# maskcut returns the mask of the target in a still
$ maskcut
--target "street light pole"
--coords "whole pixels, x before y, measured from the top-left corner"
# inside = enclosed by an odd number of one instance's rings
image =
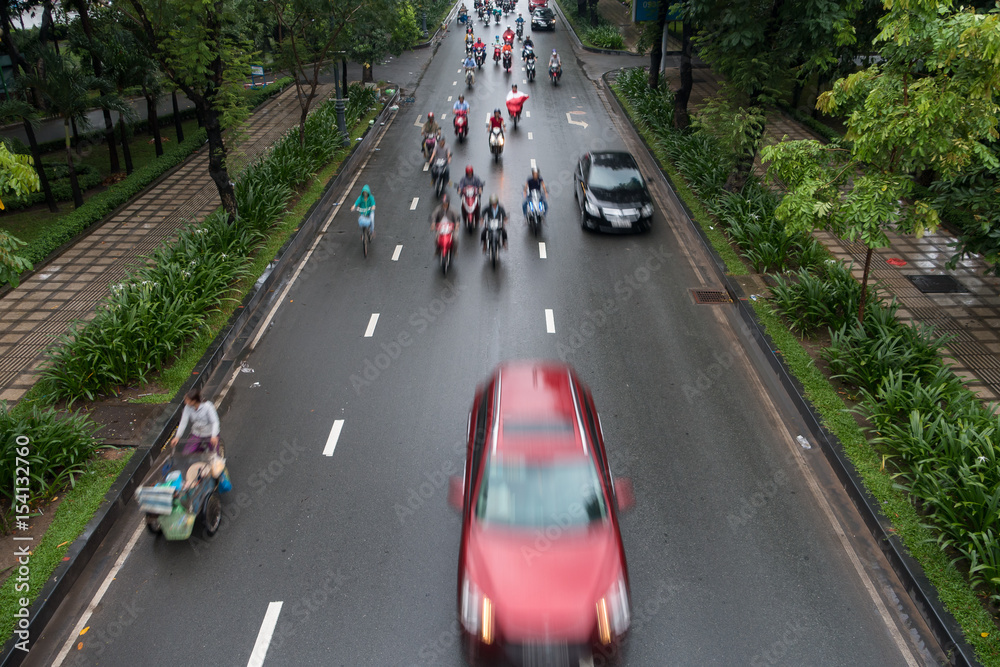
[[[427,27],[427,14],[425,9],[422,13],[422,27],[423,37],[426,39],[429,35]]]

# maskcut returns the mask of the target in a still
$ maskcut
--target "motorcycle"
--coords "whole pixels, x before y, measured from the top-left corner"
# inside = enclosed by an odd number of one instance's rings
[[[438,200],[440,200],[445,191],[447,184],[447,159],[439,156],[431,166],[431,172],[434,179],[435,194]]]
[[[486,240],[487,256],[493,267],[495,269],[497,265],[499,254],[499,250],[502,243],[502,222],[500,218],[492,217],[486,223]]]
[[[495,63],[495,65],[500,63],[501,57],[501,49],[499,46],[495,46],[493,59]]]
[[[474,84],[475,80],[474,71],[472,68],[466,68],[465,80],[467,87],[472,88]]]
[[[494,127],[491,132],[489,140],[490,150],[494,158],[494,162],[498,162],[503,150],[505,140],[502,130],[498,127]]]
[[[502,61],[503,67],[507,73],[509,72],[512,66],[512,58],[510,50],[503,53]]]
[[[535,57],[531,54],[526,60],[526,77],[528,81],[533,81],[535,77]]]
[[[478,188],[471,186],[466,186],[462,194],[462,204],[461,209],[463,218],[467,232],[473,232],[477,229],[480,213],[479,203],[480,199]]]
[[[448,220],[443,220],[438,224],[436,245],[441,264],[441,268],[444,275],[446,275],[450,266],[454,250],[454,238],[455,224]]]
[[[527,210],[527,219],[529,227],[536,238],[540,233],[544,214],[543,214],[540,196],[538,190],[531,190]]]
[[[523,37],[523,24],[519,23],[517,24],[516,33],[517,39],[518,41],[522,41]]]
[[[479,47],[475,49],[475,60],[478,68],[481,69],[485,61],[486,55],[485,47]]]
[[[561,67],[550,66],[549,71],[550,78],[553,85],[558,85],[558,81],[561,76]]]
[[[494,11],[495,25],[499,25],[501,21],[501,11],[499,8],[495,8]]]
[[[523,93],[518,93],[518,95],[507,100],[506,104],[509,115],[513,122],[514,129],[516,129],[521,116],[523,104],[530,97]]]
[[[468,121],[467,114],[463,112],[464,113],[455,113],[453,121],[454,129],[457,140],[461,143],[466,138],[468,131]]]

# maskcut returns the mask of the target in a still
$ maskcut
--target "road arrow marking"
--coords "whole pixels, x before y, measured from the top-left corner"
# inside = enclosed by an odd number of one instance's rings
[[[586,128],[589,127],[587,123],[583,121],[579,121],[573,120],[573,115],[581,114],[585,114],[585,112],[578,111],[566,112],[566,117],[569,124],[576,125]]]
[[[422,115],[418,115],[414,123],[414,126],[419,127],[423,126],[423,122],[421,121]]]

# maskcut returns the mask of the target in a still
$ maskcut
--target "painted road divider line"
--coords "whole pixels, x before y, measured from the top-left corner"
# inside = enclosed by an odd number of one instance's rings
[[[364,337],[372,337],[379,318],[380,313],[373,313],[371,316],[365,332]]]
[[[336,446],[339,440],[344,423],[344,419],[337,419],[334,423],[323,451],[323,455],[328,457],[333,455]]]
[[[403,247],[402,245],[396,245],[394,251],[394,252],[391,258],[392,261],[398,261],[401,251]]]
[[[554,318],[552,309],[545,309],[545,313],[546,327],[547,333],[551,334],[555,334],[555,329]]]
[[[546,259],[547,257],[546,246],[545,242],[539,242],[539,255],[540,259]]]
[[[419,197],[414,197],[411,202],[410,206],[410,210],[415,210],[417,207],[419,199]]]
[[[530,165],[532,169],[535,169],[536,167],[536,161],[533,157],[530,161]]]
[[[252,653],[246,667],[262,667],[273,633],[275,629],[282,605],[281,601],[270,602],[256,640]]]
[[[528,140],[533,140],[533,134],[532,132],[528,132]]]

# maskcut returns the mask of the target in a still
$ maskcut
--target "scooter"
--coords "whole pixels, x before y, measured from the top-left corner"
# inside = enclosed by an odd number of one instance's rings
[[[472,88],[475,81],[475,77],[472,68],[466,70],[465,81],[468,88]]]
[[[425,138],[422,145],[425,160],[429,160],[436,146],[436,138],[433,134]]]
[[[489,140],[490,150],[494,158],[494,162],[498,162],[502,153],[505,140],[502,130],[498,127],[494,127],[491,131]]]
[[[499,25],[501,21],[501,12],[500,8],[495,8],[494,11],[495,25]]]
[[[505,72],[509,72],[512,66],[512,58],[510,50],[503,53],[502,61]]]
[[[439,156],[431,166],[431,172],[434,178],[435,193],[438,200],[440,200],[445,191],[447,184],[447,159]]]
[[[475,60],[478,68],[481,69],[485,61],[486,55],[485,47],[480,47],[475,49]]]
[[[502,243],[502,223],[500,218],[491,217],[486,223],[486,236],[487,256],[495,270],[497,265],[499,256],[499,250]]]
[[[558,81],[561,76],[561,67],[550,67],[549,70],[550,78],[553,85],[558,85]]]
[[[533,234],[537,237],[540,233],[544,215],[542,209],[540,196],[538,190],[531,190],[527,208],[527,222]]]
[[[468,131],[468,122],[467,113],[463,112],[459,113],[455,113],[453,121],[454,129],[457,141],[462,142],[466,138]]]
[[[478,188],[471,186],[466,186],[462,194],[462,215],[466,230],[470,233],[475,231],[478,227],[480,212],[479,204],[480,198]]]
[[[454,237],[455,225],[451,221],[443,220],[438,224],[436,244],[443,274],[446,275],[450,266],[454,250]]]
[[[523,40],[523,24],[519,23],[518,22],[516,29],[516,34],[518,42]]]
[[[530,55],[525,59],[526,65],[526,77],[529,82],[533,81],[535,77],[535,59],[534,55]]]

